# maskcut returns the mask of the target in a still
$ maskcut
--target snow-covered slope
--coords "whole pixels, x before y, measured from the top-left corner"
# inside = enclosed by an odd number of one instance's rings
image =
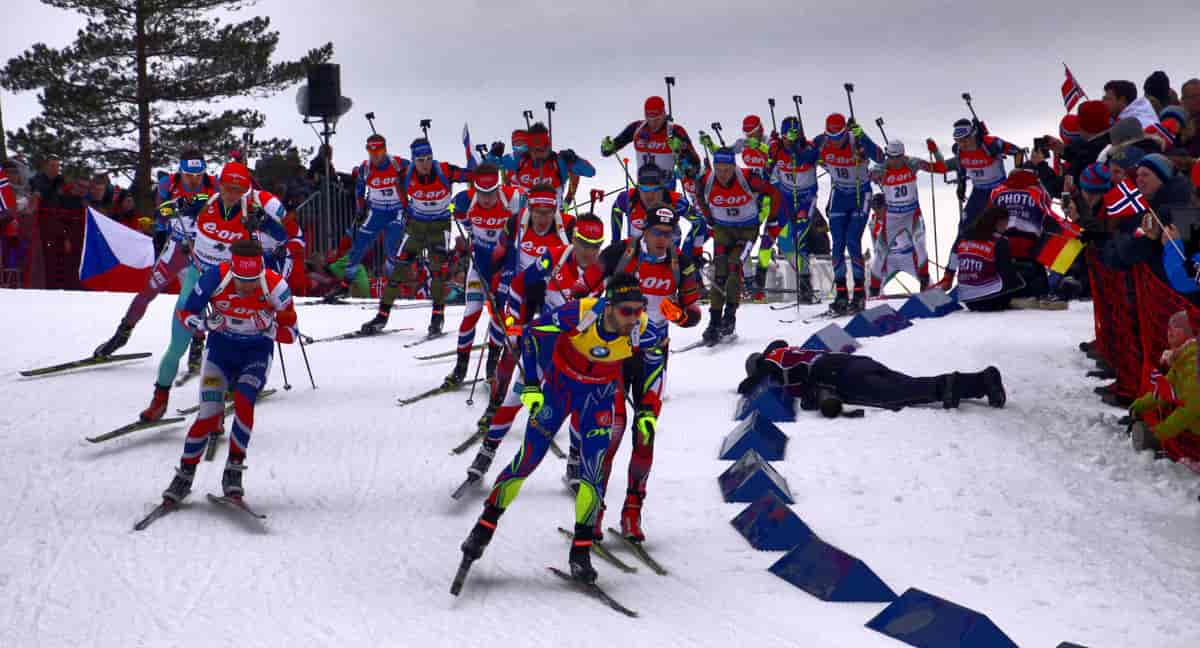
[[[150,396],[157,358],[43,379],[20,379],[17,370],[84,356],[114,328],[129,296],[6,290],[0,293],[0,382],[0,646],[157,645],[480,645],[493,640],[528,646],[600,639],[613,645],[899,646],[862,626],[884,605],[824,604],[765,571],[780,554],[754,552],[728,523],[743,507],[722,503],[715,478],[728,464],[715,458],[728,431],[745,354],[780,336],[799,344],[820,325],[784,325],[765,306],[743,308],[738,344],[673,357],[645,518],[650,549],[672,573],[623,575],[597,560],[603,586],[644,617],[630,621],[563,587],[543,567],[564,564],[568,547],[554,527],[570,523],[573,507],[560,482],[564,463],[550,455],[522,492],[458,599],[447,594],[462,540],[479,512],[482,490],[457,503],[448,497],[471,459],[447,454],[473,427],[486,399],[467,409],[461,392],[400,409],[394,399],[438,384],[451,364],[414,361],[413,355],[449,348],[452,339],[403,350],[418,333],[311,346],[309,352],[319,390],[309,390],[298,348],[284,349],[294,389],[264,402],[258,410],[246,477],[248,498],[270,518],[260,527],[193,497],[191,506],[136,534],[130,526],[156,502],[178,459],[186,427],[142,432],[97,447],[82,438],[131,421]],[[983,611],[1021,645],[1052,646],[1065,639],[1091,646],[1197,646],[1200,642],[1195,606],[1200,563],[1200,535],[1195,476],[1179,467],[1133,455],[1114,423],[1120,412],[1098,404],[1076,343],[1090,336],[1091,311],[1078,305],[1066,313],[957,314],[866,343],[861,351],[911,374],[1001,367],[1009,389],[1009,406],[1000,412],[972,403],[953,413],[926,407],[831,422],[809,414],[781,427],[791,438],[787,459],[775,464],[797,495],[794,509],[821,537],[864,560],[898,593],[912,585]],[[358,307],[300,308],[302,328],[315,336],[351,330],[371,315]],[[162,352],[167,336],[170,298],[155,302],[126,350]],[[219,489],[220,462],[201,464],[196,492]],[[618,458],[608,501],[616,509],[625,486],[626,449]],[[425,328],[427,310],[396,311],[392,324]],[[171,409],[195,403],[195,383],[172,393]],[[497,463],[512,456],[523,426],[518,425]],[[697,339],[697,329],[676,334],[676,345]]]

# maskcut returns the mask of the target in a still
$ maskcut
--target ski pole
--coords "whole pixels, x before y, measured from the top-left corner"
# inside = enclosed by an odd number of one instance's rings
[[[666,84],[667,92],[668,113],[667,120],[669,122],[673,122],[673,118],[672,95],[671,91],[676,81],[674,76],[665,76],[664,80]]]
[[[368,112],[364,115],[368,122],[373,135],[377,135],[377,132],[374,124],[375,114],[374,112]]]
[[[556,108],[556,101],[546,101],[544,105],[547,112],[547,127],[548,133],[552,142],[553,138],[552,115]]]
[[[935,267],[940,266],[940,258],[939,254],[940,247],[938,242],[936,197],[935,188],[935,179],[932,173],[930,175],[932,208],[933,235],[935,246]],[[931,165],[935,164],[935,157],[933,153],[929,153]]]
[[[473,396],[479,381],[479,376],[482,366],[484,363],[484,355],[488,345],[486,341],[480,347],[480,351],[477,363],[476,370],[469,394],[466,400],[466,406],[473,406]],[[490,335],[491,321],[489,322],[486,329]]]
[[[886,134],[884,127],[884,119],[881,117],[877,117],[875,122],[883,138],[885,145],[889,143],[889,140]]]
[[[523,116],[525,120],[526,125],[526,129],[529,129],[531,125],[531,121],[534,116],[532,110],[523,110]]]
[[[855,88],[853,83],[844,83],[843,86],[847,97],[850,114],[850,120],[852,123],[856,123],[854,110],[852,96]]]
[[[979,121],[976,113],[973,107],[971,94],[968,92],[964,92],[961,96],[965,102],[975,121]]]
[[[712,122],[710,126],[714,131],[717,135],[722,147],[725,147],[726,145],[722,135],[722,128],[720,122]]]
[[[285,359],[283,355],[281,342],[277,341],[277,345],[278,355],[283,376],[284,383],[283,387],[285,391],[290,391],[292,387],[288,379]]]
[[[420,120],[419,125],[423,132],[423,135],[426,140],[428,140],[428,130],[431,126],[431,119],[426,118]]]
[[[768,98],[768,103],[770,110],[771,118],[772,122],[773,132],[777,132],[778,130],[776,121],[775,108],[775,98]]]
[[[298,338],[303,358],[305,362],[308,375],[313,389],[317,389],[312,373],[306,351],[304,336],[300,335]]]
[[[805,139],[803,123],[801,115],[800,106],[802,103],[802,95],[793,95],[792,97],[795,108],[798,125],[800,133],[801,139]]]

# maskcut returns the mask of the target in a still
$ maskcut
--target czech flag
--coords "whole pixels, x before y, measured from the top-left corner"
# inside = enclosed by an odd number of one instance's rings
[[[85,232],[79,274],[80,281],[86,289],[125,292],[138,292],[147,284],[155,258],[153,239],[125,226],[88,207],[85,218]]]

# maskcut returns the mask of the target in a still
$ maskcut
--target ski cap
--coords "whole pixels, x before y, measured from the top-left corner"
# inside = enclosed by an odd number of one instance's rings
[[[366,139],[366,150],[370,152],[374,152],[386,150],[386,140],[383,135],[373,134]]]
[[[1090,100],[1079,104],[1078,111],[1081,130],[1094,135],[1108,130],[1113,124],[1112,118],[1103,102],[1098,100]]]
[[[657,186],[662,185],[664,180],[662,171],[658,166],[651,162],[643,165],[638,169],[637,176],[637,181],[638,185]]]
[[[604,239],[604,228],[603,221],[598,217],[590,213],[582,215],[575,219],[574,230],[574,234],[575,238],[584,243],[598,246],[602,244]]]
[[[614,304],[631,301],[645,303],[645,299],[641,291],[640,281],[632,275],[627,273],[617,273],[609,280],[605,290],[605,296],[609,302]]]
[[[511,138],[511,144],[514,149],[527,146],[527,132],[523,129],[517,129],[512,131]]]
[[[557,205],[557,195],[554,189],[548,185],[540,184],[535,186],[530,190],[528,198],[528,205],[530,209],[556,209]]]
[[[240,162],[229,162],[224,166],[219,179],[220,184],[238,187],[245,189],[251,188],[251,175],[247,167]]]
[[[644,106],[644,116],[648,119],[660,117],[664,115],[666,111],[665,102],[661,96],[652,96],[646,99]]]
[[[1080,187],[1084,192],[1103,194],[1108,192],[1112,186],[1112,175],[1110,170],[1105,164],[1098,162],[1094,162],[1085,168],[1080,175]]]
[[[1126,145],[1110,153],[1109,158],[1109,162],[1118,166],[1127,171],[1133,170],[1146,154],[1144,150],[1136,146]]]
[[[840,135],[846,128],[847,122],[845,116],[839,113],[832,113],[826,118],[825,127],[826,133],[833,136]]]
[[[243,239],[233,243],[230,248],[231,252],[231,269],[235,278],[245,281],[258,279],[264,272],[263,250],[260,243],[254,239]]]
[[[736,164],[736,156],[732,148],[726,147],[722,147],[713,152],[713,164]]]
[[[898,140],[893,140],[886,145],[886,156],[894,158],[899,157],[903,157],[905,154],[905,148],[902,142]]]
[[[495,165],[489,163],[485,163],[478,166],[473,173],[473,186],[476,191],[487,193],[498,190],[500,186],[500,179],[498,170]]]
[[[1062,141],[1070,143],[1080,137],[1080,121],[1078,115],[1072,114],[1066,114],[1060,122],[1059,134]]]
[[[644,223],[645,230],[658,225],[665,225],[674,229],[678,222],[678,216],[673,209],[666,207],[661,207],[647,214]]]
[[[206,163],[201,155],[196,157],[190,157],[186,159],[181,159],[179,163],[179,169],[182,173],[195,174],[204,174],[206,167]]]
[[[1137,164],[1138,168],[1146,168],[1152,172],[1164,185],[1175,175],[1176,170],[1174,164],[1166,157],[1159,153],[1152,153],[1143,157]]]
[[[786,137],[791,131],[799,131],[799,120],[795,117],[790,116],[783,119],[781,125],[781,134]]]
[[[422,157],[432,157],[433,154],[431,146],[428,140],[422,137],[414,139],[410,146],[411,153],[414,159]]]
[[[761,120],[757,115],[752,114],[747,116],[743,119],[742,126],[742,130],[744,134],[750,134],[762,127]]]
[[[953,123],[953,139],[965,139],[973,135],[976,131],[974,124],[970,119],[962,118]]]

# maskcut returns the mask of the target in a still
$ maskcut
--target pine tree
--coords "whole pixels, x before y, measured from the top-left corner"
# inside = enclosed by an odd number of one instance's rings
[[[182,149],[195,145],[211,159],[221,159],[232,149],[245,149],[235,130],[252,131],[262,127],[266,118],[254,109],[211,110],[213,103],[232,98],[262,98],[275,94],[305,77],[307,65],[328,62],[333,51],[331,42],[311,51],[299,61],[272,63],[279,36],[265,16],[229,24],[212,15],[215,11],[234,12],[254,3],[243,0],[41,0],[46,4],[83,13],[88,21],[70,46],[57,50],[38,42],[0,70],[0,86],[13,91],[38,90],[42,113],[16,132],[9,132],[10,147],[38,161],[48,155],[133,177],[137,197],[147,197],[152,168],[170,165]],[[247,153],[258,158],[279,154],[291,146],[290,140],[255,140]]]

